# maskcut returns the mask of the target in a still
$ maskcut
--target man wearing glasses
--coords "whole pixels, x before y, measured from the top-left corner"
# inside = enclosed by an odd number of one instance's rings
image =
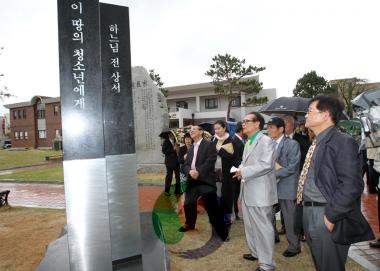
[[[258,260],[259,265],[255,271],[270,270],[274,270],[275,264],[273,259],[274,253],[274,229],[272,223],[272,206],[278,202],[277,193],[277,187],[275,173],[275,150],[271,139],[260,131],[264,128],[264,118],[258,112],[251,112],[242,120],[244,134],[246,134],[248,139],[245,145],[242,162],[235,174],[235,178],[241,178],[241,198],[246,238],[248,246],[250,250],[250,254],[244,254],[242,258],[252,261]]]
[[[350,135],[342,133],[335,127],[344,108],[343,103],[334,96],[319,96],[312,99],[309,104],[309,108],[306,118],[306,127],[315,132],[316,138],[309,149],[299,181],[297,195],[297,203],[303,203],[303,224],[307,242],[311,250],[316,270],[344,270],[350,244],[373,239],[373,232],[361,212],[361,196],[364,186],[361,174],[361,162],[358,150],[358,145]]]
[[[180,227],[179,231],[184,232],[195,229],[195,227],[197,216],[197,201],[200,196],[202,199],[209,217],[210,222],[219,236],[224,241],[228,241],[228,231],[224,219],[223,213],[218,204],[216,192],[215,175],[215,163],[217,158],[216,147],[210,142],[202,138],[203,130],[200,126],[192,126],[190,130],[190,135],[194,142],[192,147],[189,150],[184,164],[182,168],[183,172],[187,177],[188,185],[186,189],[184,206],[186,222],[184,226]]]

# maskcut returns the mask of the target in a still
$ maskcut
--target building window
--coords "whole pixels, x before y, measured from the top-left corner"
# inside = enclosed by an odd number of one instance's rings
[[[39,133],[39,138],[41,139],[45,139],[46,137],[46,130],[40,130],[38,131]]]
[[[59,106],[58,105],[54,105],[54,114],[56,117],[59,113]]]
[[[37,111],[37,119],[45,119],[45,109],[40,109],[38,110]]]
[[[205,99],[205,108],[208,109],[213,109],[218,108],[218,103],[217,98],[212,98],[208,99]]]
[[[15,132],[15,139],[18,140],[19,138],[19,133],[17,132]]]
[[[56,137],[60,137],[61,135],[61,130],[57,129],[59,130],[55,130],[55,133]]]
[[[23,118],[26,119],[27,115],[26,114],[26,110],[24,108],[22,112],[23,114]]]
[[[24,138],[27,139],[28,139],[28,132],[26,131],[24,131]]]
[[[241,105],[241,96],[237,96],[239,97],[236,97],[232,100],[231,105],[233,107],[240,107]]]
[[[13,112],[13,118],[16,119],[17,119],[17,112],[15,109]]]
[[[177,101],[176,104],[177,112],[179,107],[180,108],[188,109],[188,103],[185,101]]]
[[[22,131],[19,133],[19,136],[21,140],[24,139],[24,135]]]
[[[21,110],[18,110],[18,118],[21,119],[22,117],[21,112],[22,114]]]

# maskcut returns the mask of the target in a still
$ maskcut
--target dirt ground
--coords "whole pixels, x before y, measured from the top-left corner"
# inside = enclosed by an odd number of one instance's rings
[[[242,255],[249,252],[245,239],[243,220],[234,222],[230,231],[230,242],[220,242],[218,238],[212,238],[211,228],[206,214],[203,212],[198,217],[195,231],[186,232],[183,238],[175,244],[169,244],[168,249],[170,256],[171,271],[192,271],[196,270],[209,271],[217,270],[230,271],[236,270],[243,271],[255,270],[257,266],[257,262],[251,262],[243,259]],[[286,258],[282,256],[282,252],[287,249],[287,243],[285,235],[280,235],[281,242],[275,245],[275,261],[277,266],[276,270],[287,271],[313,271],[315,270],[309,249],[305,242],[301,242],[302,249],[302,253],[293,258]],[[365,269],[349,258],[346,265],[346,270],[351,271],[364,271]],[[182,216],[181,221],[185,220]]]
[[[66,215],[64,210],[14,207],[0,207],[0,271],[28,271],[35,270],[45,254],[47,245],[52,241],[58,238],[62,228],[66,221]]]

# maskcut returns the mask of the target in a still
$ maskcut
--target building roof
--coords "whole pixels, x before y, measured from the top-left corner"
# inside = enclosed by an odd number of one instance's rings
[[[185,92],[190,90],[195,91],[193,90],[198,90],[205,89],[214,88],[214,85],[211,83],[213,82],[208,82],[204,83],[200,83],[184,85],[168,87],[166,88],[170,94],[170,92]],[[257,75],[253,76],[247,77],[241,79],[241,80],[254,79],[259,80],[259,76]]]
[[[5,108],[10,109],[24,107],[30,106],[34,105],[37,101],[39,98],[41,101],[41,102],[46,104],[51,103],[60,102],[60,97],[55,97],[39,96],[35,96],[30,100],[32,101],[9,104],[4,105]]]

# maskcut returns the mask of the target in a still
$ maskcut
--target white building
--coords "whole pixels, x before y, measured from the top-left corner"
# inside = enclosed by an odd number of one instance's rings
[[[169,109],[170,121],[170,128],[183,127],[192,124],[198,124],[204,122],[210,122],[212,123],[217,120],[227,120],[227,116],[228,102],[227,97],[215,94],[213,83],[200,83],[198,84],[176,86],[167,88],[168,90],[167,104]],[[243,94],[234,101],[231,109],[230,118],[232,118],[236,121],[241,121],[244,116],[249,112],[258,110],[262,106],[246,106],[246,99],[250,98],[252,95]],[[277,98],[276,89],[272,88],[273,89],[264,89],[256,96],[261,97],[267,97],[269,102],[270,101]],[[253,77],[258,81],[258,76]]]

